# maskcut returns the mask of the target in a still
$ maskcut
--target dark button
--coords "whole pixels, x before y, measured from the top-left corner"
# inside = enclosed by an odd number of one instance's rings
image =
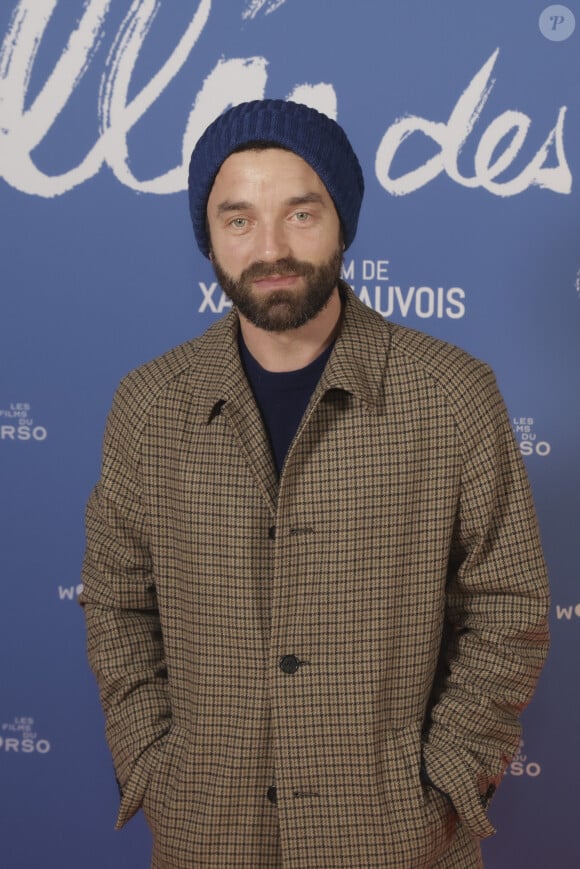
[[[267,798],[272,804],[276,804],[277,800],[277,791],[276,786],[272,785],[267,790],[266,794]]]
[[[269,528],[268,532],[268,536],[270,540],[274,540],[276,536],[276,526],[274,525]]]
[[[287,674],[293,674],[297,671],[300,666],[300,662],[298,658],[294,655],[286,655],[281,658],[279,662],[279,666],[282,671]]]

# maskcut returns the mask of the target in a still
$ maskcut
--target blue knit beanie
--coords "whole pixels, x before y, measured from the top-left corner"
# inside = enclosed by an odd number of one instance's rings
[[[349,247],[355,236],[364,190],[363,174],[358,160],[343,129],[327,116],[305,105],[287,101],[266,99],[243,103],[230,109],[219,117],[205,130],[194,149],[190,161],[188,186],[190,211],[196,240],[201,252],[208,258],[211,249],[207,229],[207,202],[216,176],[222,164],[231,153],[244,144],[261,141],[276,144],[299,155],[315,170],[333,199],[342,227],[345,249]]]

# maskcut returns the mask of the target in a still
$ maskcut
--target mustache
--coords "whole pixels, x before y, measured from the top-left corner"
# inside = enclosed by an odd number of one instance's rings
[[[251,281],[274,276],[289,276],[287,275],[308,276],[315,268],[309,263],[302,262],[292,257],[286,257],[278,260],[272,263],[256,262],[243,271],[240,277],[240,281],[245,283]]]

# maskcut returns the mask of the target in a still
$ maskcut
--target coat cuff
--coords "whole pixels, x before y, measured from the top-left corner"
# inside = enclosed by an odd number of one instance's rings
[[[462,750],[454,750],[451,756],[426,743],[423,747],[423,760],[422,765],[429,785],[444,794],[452,803],[461,821],[471,834],[482,839],[493,835],[496,831],[488,819],[486,812],[487,806],[501,779],[503,772],[493,779],[484,770],[474,770],[473,758],[468,758]]]
[[[123,786],[117,778],[121,799],[115,829],[121,829],[140,809],[151,777],[163,753],[166,735],[151,745],[139,758],[135,764],[128,779]]]

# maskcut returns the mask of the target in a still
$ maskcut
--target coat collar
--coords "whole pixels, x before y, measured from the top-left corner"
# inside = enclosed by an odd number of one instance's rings
[[[335,345],[320,382],[319,389],[324,392],[334,388],[356,395],[370,410],[376,405],[381,395],[386,361],[391,339],[391,330],[383,318],[359,301],[346,283],[340,282],[340,291],[342,303],[341,327]],[[251,393],[239,356],[238,343],[239,322],[237,313],[234,308],[229,314],[210,328],[197,342],[196,367],[201,363],[206,369],[204,411],[208,423],[226,402],[233,410],[252,398]]]
[[[322,390],[337,389],[356,395],[370,410],[376,406],[382,394],[386,361],[391,339],[391,329],[381,316],[362,303],[346,283],[341,282],[339,288],[343,305],[341,327],[334,348],[319,384]]]

